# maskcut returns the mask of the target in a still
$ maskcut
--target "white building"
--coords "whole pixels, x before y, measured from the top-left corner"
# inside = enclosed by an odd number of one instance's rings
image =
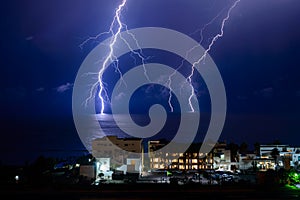
[[[231,153],[229,149],[225,149],[227,148],[227,144],[225,143],[217,143],[213,149],[213,161],[214,161],[213,165],[213,169],[218,170],[227,171],[231,170],[231,166],[236,164],[237,163],[231,162]]]
[[[288,169],[291,167],[298,168],[298,167],[300,163],[300,147],[291,147],[288,145],[261,145],[260,148],[260,157],[262,161],[258,163],[258,167],[266,170],[269,169],[275,169],[279,167],[282,168]],[[278,155],[271,155],[275,148],[276,149],[278,150]],[[262,160],[265,159],[265,161]]]
[[[132,138],[119,138],[116,136],[106,136],[108,137],[99,138],[92,141],[92,149],[93,155],[96,159],[96,173],[98,177],[101,173],[103,179],[111,179],[113,170],[123,171],[124,175],[128,172],[137,173],[141,173],[142,163],[142,139]]]
[[[239,169],[242,170],[248,170],[254,167],[254,166],[257,161],[257,157],[255,153],[248,153],[244,154],[240,154],[238,155],[239,159],[238,157],[239,163]]]

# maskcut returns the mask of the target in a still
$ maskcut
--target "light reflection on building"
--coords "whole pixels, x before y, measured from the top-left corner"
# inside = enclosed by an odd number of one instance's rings
[[[169,152],[162,155],[161,151],[156,151],[168,144],[164,141],[160,141],[148,141],[148,150],[150,162],[150,169],[171,169],[186,170],[209,169],[213,169],[213,153],[209,153],[204,155],[203,153],[199,153],[199,151],[201,144],[192,144],[189,149],[185,152]]]

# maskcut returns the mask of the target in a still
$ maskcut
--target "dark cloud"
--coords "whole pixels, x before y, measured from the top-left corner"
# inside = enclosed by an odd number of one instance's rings
[[[33,40],[34,38],[34,36],[29,36],[25,38],[27,41]]]
[[[63,93],[71,89],[72,89],[73,85],[73,83],[72,83],[66,82],[68,83],[59,86],[54,89],[59,93]]]
[[[272,97],[274,92],[274,89],[271,87],[267,87],[269,88],[265,88],[260,91],[260,93],[263,97],[268,98]]]
[[[44,87],[40,87],[35,90],[37,92],[41,92],[45,91],[45,88]]]

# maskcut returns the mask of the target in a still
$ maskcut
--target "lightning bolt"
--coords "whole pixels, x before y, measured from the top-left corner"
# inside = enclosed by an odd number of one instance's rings
[[[190,52],[192,52],[190,51],[198,47],[202,44],[204,38],[203,33],[207,27],[213,23],[214,23],[215,20],[224,12],[225,8],[225,6],[220,12],[207,23],[200,29],[200,28],[191,33],[190,35],[193,35],[199,32],[200,32],[200,38],[199,45],[196,46],[190,50],[188,51]]]
[[[147,74],[147,71],[145,65],[146,60],[144,56],[137,40],[133,34],[129,32],[126,24],[121,21],[121,13],[127,2],[127,0],[122,0],[115,11],[115,14],[109,29],[109,31],[101,33],[94,37],[91,37],[84,41],[80,46],[81,49],[87,42],[91,40],[95,40],[105,34],[111,34],[112,36],[109,45],[109,52],[107,56],[103,60],[101,68],[97,74],[98,78],[96,83],[92,85],[88,99],[86,101],[86,105],[90,99],[95,97],[93,92],[99,87],[98,97],[99,97],[101,104],[101,109],[100,113],[104,115],[105,106],[105,102],[109,100],[108,94],[103,81],[102,78],[104,72],[107,64],[111,61],[115,63],[115,71],[119,73],[121,80],[123,80],[121,71],[118,66],[118,58],[114,54],[114,48],[118,38],[124,41],[130,51],[140,59],[141,59],[142,65],[144,69],[144,74],[148,81],[151,82]],[[241,0],[236,0],[230,8],[228,9],[226,17],[222,21],[220,31],[218,34],[213,37],[208,47],[203,54],[197,61],[192,64],[192,69],[190,74],[186,79],[190,84],[192,88],[192,92],[189,98],[189,106],[192,112],[195,112],[192,104],[192,100],[195,95],[195,91],[192,85],[192,78],[194,74],[195,66],[204,60],[216,41],[224,35],[224,31],[225,23],[229,20],[231,12],[237,5]],[[172,96],[172,87],[171,89],[172,78],[175,74],[177,70],[183,66],[183,60],[181,64],[174,73],[170,75],[168,79],[167,84],[169,88],[169,97],[168,101],[171,112],[173,112],[174,109],[171,102]],[[218,18],[224,9],[222,11],[203,27],[200,31],[200,40],[199,44],[191,49],[186,53],[186,58],[192,50],[200,46],[203,40],[203,31]],[[131,47],[130,43],[125,40],[121,33],[124,29],[126,33],[131,36],[139,50],[135,50]],[[116,29],[116,31],[113,30]]]
[[[172,90],[171,86],[172,82],[172,78],[176,73],[184,64],[184,62],[187,58],[190,53],[195,49],[201,46],[201,44],[204,38],[203,35],[203,33],[207,27],[213,23],[222,13],[225,9],[224,7],[218,14],[207,23],[200,29],[198,29],[191,33],[190,35],[193,35],[197,33],[198,32],[200,32],[200,40],[198,44],[198,45],[195,46],[187,51],[184,59],[182,59],[181,63],[172,74],[168,77],[167,83],[166,85],[171,89],[169,89],[169,93],[168,104],[171,112],[175,111],[171,102],[172,96]],[[189,98],[189,104],[192,111],[194,111],[193,107],[191,104],[191,98]],[[191,82],[191,77],[188,77],[189,82]],[[194,70],[192,67],[192,75]],[[183,89],[182,87],[180,91]],[[182,86],[183,88],[183,83]],[[193,88],[192,89],[193,91]]]
[[[136,63],[136,59],[133,55],[137,56],[141,60],[144,71],[144,75],[150,83],[150,80],[147,74],[146,65],[145,67],[146,58],[145,58],[138,42],[134,35],[129,31],[126,24],[121,21],[121,14],[128,0],[122,0],[115,11],[115,14],[111,23],[108,31],[99,34],[93,37],[90,37],[80,44],[79,48],[83,48],[83,46],[91,40],[95,40],[103,35],[108,34],[112,35],[109,44],[109,52],[107,56],[102,60],[102,65],[98,73],[88,73],[91,74],[97,74],[97,82],[93,84],[91,88],[89,97],[86,99],[85,104],[86,106],[90,99],[95,97],[94,92],[99,87],[98,97],[99,97],[101,104],[101,109],[100,114],[104,114],[105,108],[105,103],[106,101],[110,102],[108,95],[108,93],[106,89],[105,84],[102,79],[106,66],[110,62],[114,62],[115,67],[115,71],[120,75],[121,83],[127,84],[123,81],[123,76],[120,70],[119,66],[119,62],[118,58],[114,54],[114,48],[118,38],[120,38],[127,46],[131,52],[131,57],[132,56]],[[125,40],[121,33],[123,29],[133,40],[138,50],[136,50],[131,46],[129,42]]]
[[[112,35],[111,40],[109,46],[109,53],[106,58],[105,58],[102,66],[98,74],[98,81],[100,89],[98,95],[99,98],[101,102],[101,112],[99,113],[103,114],[104,113],[105,105],[105,100],[102,94],[104,91],[106,98],[107,96],[107,92],[104,87],[104,83],[102,81],[102,77],[105,70],[105,68],[108,62],[112,60],[116,60],[118,65],[118,60],[114,55],[114,46],[117,40],[117,38],[120,34],[121,31],[123,27],[123,24],[120,19],[121,12],[123,9],[127,1],[128,0],[123,0],[121,4],[118,7],[115,12],[115,15],[112,22],[110,26],[109,33],[113,34]],[[115,34],[113,28],[115,23],[117,23],[117,30]],[[120,72],[119,69],[118,72]]]
[[[226,17],[223,19],[221,24],[220,33],[219,33],[213,37],[208,47],[204,52],[202,56],[195,62],[192,64],[192,68],[191,73],[188,77],[187,80],[190,84],[192,88],[192,92],[190,96],[189,97],[189,105],[191,109],[192,112],[194,112],[194,109],[192,105],[192,98],[195,97],[195,91],[192,85],[192,78],[194,74],[195,66],[197,65],[204,60],[211,49],[215,43],[218,39],[223,37],[225,24],[229,19],[232,11],[238,4],[241,0],[236,0],[228,10]]]
[[[232,11],[237,5],[240,1],[241,0],[236,0],[228,10],[227,13],[226,17],[222,20],[220,31],[220,33],[219,33],[213,37],[208,47],[204,52],[202,56],[195,62],[192,65],[191,74],[187,77],[186,81],[188,81],[192,89],[191,95],[190,95],[188,100],[191,111],[193,112],[195,111],[192,102],[193,97],[195,97],[195,91],[192,85],[192,78],[194,74],[195,68],[196,65],[205,60],[206,57],[216,41],[224,35],[224,30],[225,24],[229,19]],[[200,39],[199,43],[188,51],[186,52],[185,59],[183,59],[181,63],[173,73],[169,76],[166,84],[167,84],[170,89],[169,90],[169,95],[168,102],[171,113],[172,111],[173,113],[174,109],[171,102],[172,96],[172,87],[171,89],[172,78],[176,73],[176,71],[180,69],[183,65],[184,61],[193,50],[199,47],[200,47],[204,37],[203,38],[203,33],[206,28],[210,25],[221,15],[225,8],[224,8],[212,19],[199,30],[199,29],[190,34],[192,35],[200,31]]]
[[[208,47],[205,51],[203,55],[201,56],[199,60],[193,63],[193,67],[198,64],[205,59],[205,58],[211,49],[214,44],[219,38],[223,37],[224,33],[224,31],[225,23],[229,20],[230,16],[230,15],[232,11],[237,5],[241,0],[236,0],[233,4],[229,9],[226,16],[222,21],[220,31],[221,32],[213,37],[211,42],[208,46]]]

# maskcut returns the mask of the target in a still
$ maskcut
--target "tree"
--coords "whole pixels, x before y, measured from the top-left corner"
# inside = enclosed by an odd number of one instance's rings
[[[248,150],[248,144],[244,142],[242,144],[241,142],[240,149],[240,153],[242,154],[246,154]]]
[[[228,146],[231,154],[231,161],[233,162],[237,162],[237,154],[239,147],[237,144],[231,142]]]
[[[275,161],[276,166],[278,163],[278,157],[280,152],[279,151],[277,148],[273,148],[275,149],[272,149],[271,154],[272,157]]]
[[[42,185],[49,184],[52,182],[51,175],[51,170],[53,170],[55,163],[55,159],[53,158],[47,158],[43,156],[39,156],[36,160],[32,165],[28,167],[28,171],[29,181],[30,182],[37,185]]]
[[[274,140],[272,144],[275,145],[281,145],[281,144],[280,140],[276,139],[277,140]]]
[[[100,179],[103,179],[104,175],[104,173],[99,173],[98,176]]]
[[[95,163],[95,156],[94,158],[92,154],[86,154],[88,155],[84,155],[80,157],[77,159],[77,163],[81,164],[82,165],[88,165],[93,163],[94,161]]]
[[[295,161],[294,164],[295,167],[293,168],[298,169],[299,167],[299,162],[297,161]]]
[[[259,156],[260,156],[260,144],[261,143],[258,142],[254,143],[254,150],[256,155]]]
[[[290,183],[293,184],[300,183],[300,175],[296,170],[292,169],[291,169],[288,174],[288,178]]]

